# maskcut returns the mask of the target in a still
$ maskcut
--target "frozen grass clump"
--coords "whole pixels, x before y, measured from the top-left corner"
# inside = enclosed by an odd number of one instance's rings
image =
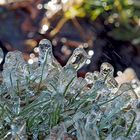
[[[126,83],[119,86],[113,76],[114,68],[108,63],[104,63],[101,65],[100,72],[96,71],[92,73],[88,72],[85,76],[85,78],[77,77],[77,71],[86,64],[86,61],[90,58],[84,50],[80,48],[75,49],[75,50],[65,66],[63,67],[57,62],[52,53],[52,44],[46,39],[42,39],[39,44],[39,61],[32,64],[31,65],[25,62],[20,51],[9,52],[6,57],[2,73],[1,72],[2,78],[0,85],[0,139],[5,140],[13,139],[14,140],[25,140],[30,139],[37,140],[76,140],[74,139],[83,140],[140,140],[140,100],[139,102],[140,94],[140,84],[138,80],[132,81],[132,83]],[[3,54],[1,49],[0,54]]]

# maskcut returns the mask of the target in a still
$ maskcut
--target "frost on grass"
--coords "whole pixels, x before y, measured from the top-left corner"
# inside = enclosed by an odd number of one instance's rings
[[[6,57],[2,73],[2,79],[0,83],[0,139],[9,140],[9,139],[24,140],[28,139],[39,140],[71,140],[75,139],[82,140],[139,140],[140,138],[140,83],[137,79],[131,82],[123,84],[120,87],[113,76],[114,68],[108,63],[104,63],[101,65],[100,72],[96,71],[92,73],[90,72],[86,73],[85,78],[77,77],[77,71],[86,64],[86,61],[90,58],[84,50],[80,48],[75,49],[75,50],[65,66],[63,68],[53,56],[51,42],[44,38],[39,44],[39,57],[38,62],[34,62],[33,64],[27,64],[22,57],[21,52],[17,51],[9,52]],[[0,63],[3,59],[3,53],[0,48]]]

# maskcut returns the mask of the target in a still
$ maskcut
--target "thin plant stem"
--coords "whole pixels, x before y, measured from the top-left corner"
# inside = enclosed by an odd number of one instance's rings
[[[39,83],[37,92],[39,92],[40,87],[42,83],[43,76],[45,65],[46,65],[48,52],[45,54],[45,62],[43,63],[43,67],[42,68],[40,81]]]
[[[128,137],[132,129],[134,122],[136,118],[135,116],[134,116],[130,126],[126,134],[126,137]]]

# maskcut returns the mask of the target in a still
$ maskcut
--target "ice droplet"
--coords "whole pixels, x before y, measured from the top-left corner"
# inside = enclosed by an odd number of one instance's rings
[[[52,46],[50,41],[46,39],[42,39],[39,44],[39,64],[43,64],[44,63],[46,59],[51,59],[52,51]],[[48,57],[50,58],[45,58]]]
[[[116,88],[118,85],[117,81],[115,80],[113,76],[114,70],[113,66],[107,62],[106,62],[102,64],[100,70],[100,78],[103,78],[105,81],[106,85],[110,88]]]
[[[54,57],[52,51],[52,45],[50,41],[46,39],[42,39],[39,44],[39,65],[41,65],[45,63],[45,65],[48,65],[49,66],[49,70],[55,67],[58,67],[56,68],[61,69],[62,68],[60,64],[58,62]]]
[[[17,85],[17,80],[21,82],[20,83],[24,82],[22,81],[25,80],[25,76],[27,76],[28,72],[25,61],[24,60],[22,56],[22,53],[18,51],[14,51],[12,52],[8,52],[7,56],[6,54],[5,62],[3,66],[3,70],[4,69],[2,73],[3,77],[3,81],[6,85],[8,87]]]
[[[89,72],[87,72],[85,76],[85,80],[86,80],[88,84],[92,84],[93,82],[93,73]]]
[[[73,53],[71,57],[69,59],[66,65],[71,65],[76,69],[78,70],[79,69],[84,65],[89,58],[89,57],[85,51],[84,49],[80,48],[76,48]]]
[[[112,65],[106,62],[102,64],[100,68],[100,75],[104,77],[104,78],[109,76],[112,77],[113,77],[114,69]]]
[[[0,65],[3,60],[4,55],[2,49],[0,47]]]

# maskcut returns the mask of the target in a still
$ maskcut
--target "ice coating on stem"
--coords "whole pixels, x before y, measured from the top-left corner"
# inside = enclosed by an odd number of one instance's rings
[[[58,67],[56,68],[61,69],[61,66],[54,57],[52,51],[52,45],[50,41],[46,39],[42,39],[39,44],[39,65],[48,65],[49,66],[49,70],[55,67]]]
[[[31,80],[36,79],[35,81],[36,83],[40,83],[41,85],[41,81],[46,79],[46,78],[49,73],[50,76],[51,71],[55,71],[56,72],[61,70],[62,68],[62,67],[58,62],[53,55],[52,50],[52,46],[51,42],[47,39],[42,39],[39,43],[39,52],[38,65],[34,64],[33,64],[34,66],[31,65],[30,71],[32,71],[31,73],[32,77],[31,75]]]
[[[100,68],[100,78],[106,81],[105,82],[111,89],[113,87],[114,88],[118,86],[118,84],[114,77],[113,78],[114,70],[114,69],[112,65],[107,62],[106,62],[102,64]]]
[[[108,76],[113,77],[114,71],[114,69],[112,65],[106,62],[105,62],[101,65],[100,70],[100,75],[105,78]]]
[[[64,67],[59,76],[58,84],[57,89],[58,91],[65,94],[64,91],[65,93],[66,88],[69,84],[70,82],[72,84],[74,80],[74,79],[76,76],[76,72],[74,68],[72,66],[68,65],[69,66]]]
[[[2,71],[4,81],[3,82],[8,86],[6,87],[11,87],[11,86],[13,87],[20,83],[24,83],[26,81],[24,81],[26,76],[28,75],[28,72],[26,64],[22,56],[22,53],[18,51],[14,51],[12,52],[8,52],[7,56],[6,54],[5,62],[3,66],[3,70],[4,68],[3,73]]]
[[[69,59],[66,65],[71,65],[77,70],[78,70],[85,65],[86,61],[90,58],[87,54],[84,49],[80,48],[76,48],[73,53],[72,55]]]
[[[17,97],[13,97],[12,101],[13,99],[12,110],[15,114],[19,114],[20,112],[20,108],[21,110],[20,105],[20,99],[17,95]]]
[[[44,61],[51,61],[52,59],[52,46],[50,41],[46,39],[44,39],[40,41],[39,46],[39,65],[43,64],[44,63],[46,62]]]
[[[85,76],[85,80],[86,80],[88,84],[92,84],[94,82],[93,73],[89,72],[87,72]]]
[[[139,139],[140,121],[139,105],[138,103],[140,96],[139,88],[140,86],[140,82],[138,82],[123,84],[119,88],[113,76],[114,68],[108,63],[103,63],[101,66],[100,72],[97,71],[93,72],[88,72],[85,76],[85,78],[77,76],[77,72],[86,62],[89,57],[83,49],[77,48],[73,53],[66,65],[63,67],[57,62],[52,53],[52,45],[47,39],[43,39],[39,44],[39,66],[37,61],[35,66],[29,65],[23,60],[21,53],[17,51],[11,52],[7,54],[3,72],[2,73],[2,83],[0,86],[0,126],[0,135],[8,139],[19,139],[17,138],[26,139],[30,138],[33,139],[46,139],[51,135],[53,139],[62,139],[69,136],[69,135],[79,140],[84,139],[82,140],[104,139],[108,140],[121,139],[129,139],[130,137],[133,139]],[[134,116],[137,119],[133,122]],[[132,123],[133,127],[130,127]]]

